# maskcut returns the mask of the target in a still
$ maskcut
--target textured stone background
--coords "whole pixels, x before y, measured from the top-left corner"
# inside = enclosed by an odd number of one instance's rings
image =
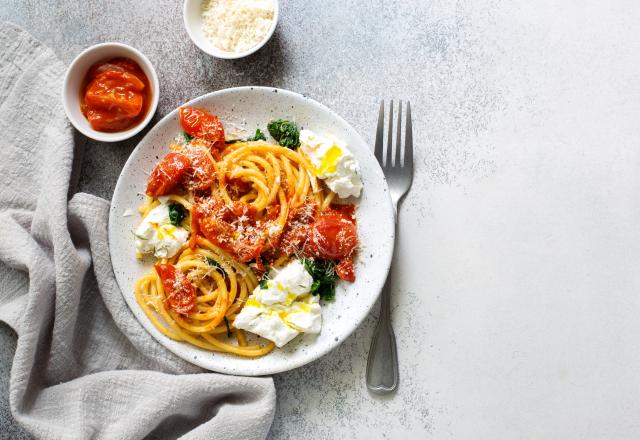
[[[281,1],[281,21],[271,42],[258,53],[241,61],[218,61],[198,51],[182,29],[181,2],[166,0],[70,1],[0,0],[0,17],[21,25],[49,45],[68,63],[85,46],[104,41],[122,41],[141,49],[156,66],[162,89],[156,120],[186,100],[212,90],[241,85],[278,86],[310,95],[340,113],[372,143],[378,100],[394,98],[412,99],[416,148],[416,180],[401,213],[401,231],[394,284],[394,318],[399,347],[402,386],[393,398],[371,396],[363,386],[366,357],[375,319],[372,315],[341,347],[312,365],[275,377],[279,398],[271,439],[331,438],[470,438],[481,439],[536,438],[581,439],[640,437],[639,318],[640,209],[638,205],[640,153],[640,4],[636,1],[535,0],[403,1]],[[140,137],[118,144],[87,143],[80,188],[109,199],[121,168]],[[0,325],[0,432],[21,439],[7,409],[7,381],[14,344],[12,332]]]

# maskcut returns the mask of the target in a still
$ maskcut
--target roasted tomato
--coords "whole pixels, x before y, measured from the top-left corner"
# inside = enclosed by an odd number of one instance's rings
[[[95,130],[107,132],[120,131],[130,127],[143,118],[148,107],[150,96],[148,80],[141,69],[134,61],[123,58],[117,58],[106,62],[95,64],[91,68],[86,76],[82,95],[81,110]]]
[[[145,75],[141,68],[137,64],[137,63],[130,59],[126,58],[117,58],[110,61],[109,64],[114,65],[120,67],[125,70],[138,76]],[[100,67],[98,67],[97,71],[101,71]]]
[[[189,149],[184,154],[190,159],[191,163],[187,171],[183,177],[183,182],[185,187],[190,190],[199,191],[204,191],[210,189],[215,179],[215,165],[208,155],[203,150],[197,149]]]
[[[195,210],[198,221],[198,231],[208,239],[237,258],[240,262],[247,262],[253,259],[259,259],[267,238],[266,222],[257,222],[255,209],[249,205],[238,201],[228,204],[221,200],[211,198],[198,203]]]
[[[146,193],[153,197],[169,194],[181,181],[185,173],[189,168],[191,164],[191,159],[185,155],[180,153],[169,153],[161,160],[152,172],[148,179],[147,188]]]
[[[138,115],[142,108],[142,102],[143,98],[140,93],[145,87],[143,82],[137,77],[129,72],[116,70],[107,70],[100,74],[88,87],[85,96],[85,103],[94,108],[106,110],[116,110],[122,115],[126,117],[133,117]]]
[[[155,269],[162,282],[166,297],[165,307],[181,314],[189,314],[195,310],[196,300],[195,289],[184,274],[174,266],[169,264],[156,264]]]
[[[311,227],[311,225],[314,221],[318,210],[318,205],[314,202],[308,202],[300,206],[290,209],[285,229],[281,235],[278,250],[288,256],[290,256],[302,250],[306,243]]]
[[[211,114],[205,110],[192,107],[182,107],[179,111],[181,124],[186,133],[194,137],[208,141],[212,148],[219,150],[224,149],[225,145],[225,137],[223,125],[219,120],[217,116]]]
[[[317,256],[324,259],[341,260],[350,256],[356,248],[358,243],[357,234],[357,230],[352,208],[337,207],[328,209],[321,214],[313,224],[309,233],[309,238],[308,249]]]
[[[234,178],[226,177],[227,190],[231,198],[236,199],[247,193],[252,187],[251,183],[246,181],[239,178]]]
[[[355,281],[355,273],[353,259],[351,256],[342,260],[337,264],[335,269],[337,276],[346,281],[353,282]]]

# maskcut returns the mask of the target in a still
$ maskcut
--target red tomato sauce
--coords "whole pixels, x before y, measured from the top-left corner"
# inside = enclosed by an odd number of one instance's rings
[[[116,132],[125,130],[136,125],[144,119],[150,107],[152,92],[148,78],[136,62],[127,58],[116,58],[94,64],[89,70],[84,79],[81,91],[81,110],[94,130],[105,132]]]

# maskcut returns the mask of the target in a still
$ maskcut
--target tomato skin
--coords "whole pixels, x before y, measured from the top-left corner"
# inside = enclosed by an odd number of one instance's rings
[[[183,178],[184,185],[187,189],[195,191],[205,191],[211,189],[215,179],[215,165],[209,157],[203,150],[196,149],[186,151],[184,154],[190,159],[191,163]]]
[[[228,205],[219,199],[206,199],[197,204],[194,210],[198,222],[197,229],[201,234],[219,247],[233,255],[239,262],[248,262],[253,259],[258,260],[264,248],[267,237],[266,228],[266,222],[258,226],[256,222],[256,213],[255,208],[242,202],[236,201]]]
[[[227,190],[232,199],[235,198],[239,198],[250,190],[251,186],[251,182],[247,182],[239,178],[234,178],[226,177]]]
[[[143,105],[143,96],[141,92],[145,88],[144,83],[134,75],[125,71],[107,70],[98,75],[88,86],[85,93],[83,106],[85,111],[85,115],[94,129],[100,131],[114,131],[123,130],[131,124],[131,120],[135,118],[141,113]]]
[[[347,257],[339,262],[335,267],[336,273],[340,279],[350,282],[355,282],[355,271],[353,259],[352,257]]]
[[[234,236],[234,229],[226,222],[214,216],[209,216],[198,214],[197,216],[199,220],[198,230],[207,238],[220,247],[230,253],[235,253],[232,240]]]
[[[109,132],[121,131],[130,127],[142,119],[149,105],[150,87],[144,73],[134,61],[124,58],[117,58],[106,62],[98,63],[92,66],[85,77],[81,100],[81,110],[93,128],[98,131]]]
[[[144,83],[135,76],[127,72],[110,70],[98,75],[89,85],[85,94],[85,104],[89,106],[94,110],[103,110],[108,111],[124,118],[132,118],[138,115],[142,108],[143,98],[140,92],[144,89]]]
[[[172,265],[168,264],[155,264],[155,270],[160,278],[165,292],[166,298],[165,306],[174,311],[181,314],[189,314],[195,310],[196,302],[196,297],[194,288],[187,278],[185,274]]]
[[[139,77],[145,73],[142,70],[133,60],[126,58],[117,58],[112,60],[105,65],[114,65],[118,67]]]
[[[121,115],[116,113],[101,110],[87,109],[85,112],[85,116],[94,130],[105,132],[115,132],[127,129],[130,125],[130,118]]]
[[[309,242],[310,250],[319,257],[325,259],[339,260],[350,256],[356,248],[358,243],[356,226],[355,221],[348,213],[340,209],[329,209],[321,214],[313,224],[309,233]]]
[[[142,69],[137,64],[137,63],[130,59],[120,57],[122,58],[115,58],[103,63],[98,63],[92,66],[86,76],[92,77],[96,77],[97,75],[110,70],[125,71],[130,73],[140,78],[141,78],[145,75]]]
[[[317,203],[313,202],[309,202],[295,208],[291,208],[289,212],[285,228],[279,238],[278,251],[288,256],[294,255],[305,247],[311,228],[312,223],[315,221],[318,209]]]
[[[150,196],[155,197],[169,194],[178,185],[191,164],[191,160],[186,155],[179,153],[168,153],[155,167],[148,179],[146,193]]]
[[[223,126],[217,116],[211,114],[205,110],[193,107],[183,107],[179,109],[180,122],[185,132],[194,137],[207,140],[214,149],[221,150],[225,148],[225,135]]]

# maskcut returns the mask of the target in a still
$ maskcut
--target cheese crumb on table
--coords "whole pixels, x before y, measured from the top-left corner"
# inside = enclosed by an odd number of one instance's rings
[[[214,46],[221,50],[229,52],[244,52],[256,46],[264,39],[270,28],[274,17],[274,0],[204,0],[202,4],[202,20],[204,33]]]

